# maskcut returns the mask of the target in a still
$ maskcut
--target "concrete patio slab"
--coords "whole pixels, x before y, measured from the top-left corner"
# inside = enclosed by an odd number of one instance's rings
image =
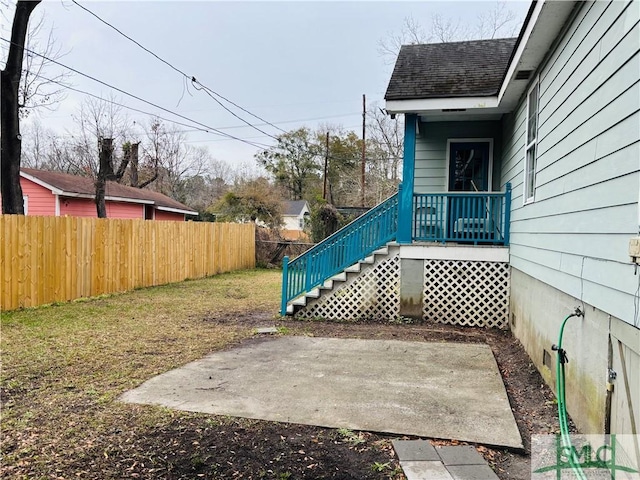
[[[441,460],[436,451],[434,446],[427,441],[423,440],[393,440],[392,443],[399,461],[439,461]]]
[[[484,459],[473,446],[438,446],[436,449],[437,454],[442,460],[445,465],[481,465],[485,463]]]
[[[406,462],[402,462],[402,468],[407,480],[454,480],[453,478],[440,461],[408,461]]]
[[[499,480],[499,478],[488,464],[482,465],[463,465],[447,466],[446,469],[453,478],[453,480]]]
[[[262,338],[226,351],[219,352],[153,378],[120,398],[126,402],[161,405],[177,409],[274,421],[449,439],[520,448],[522,443],[493,354],[488,346],[480,344],[433,343],[300,337]]]

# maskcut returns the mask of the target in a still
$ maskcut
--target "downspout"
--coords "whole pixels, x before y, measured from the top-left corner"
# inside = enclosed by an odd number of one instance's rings
[[[412,240],[413,197],[414,191],[415,165],[416,138],[418,117],[417,114],[405,114],[404,156],[403,157],[403,176],[402,187],[399,191],[398,204],[398,223],[397,242],[400,244],[410,244]]]

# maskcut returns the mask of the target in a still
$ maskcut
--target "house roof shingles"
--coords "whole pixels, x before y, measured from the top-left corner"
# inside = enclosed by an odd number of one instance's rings
[[[401,47],[385,96],[385,100],[401,100],[481,96],[492,96],[498,93],[514,47],[516,43],[516,38],[484,40],[431,44],[405,45]]]
[[[283,202],[283,215],[290,216],[296,216],[300,215],[308,201],[302,200],[297,201],[287,201]]]
[[[93,179],[64,173],[40,170],[28,168],[21,168],[21,171],[53,187],[66,193],[95,196],[95,185]],[[106,185],[106,196],[128,199],[152,201],[155,206],[186,211],[192,211],[194,210],[181,203],[159,192],[122,185],[112,181],[108,181]]]

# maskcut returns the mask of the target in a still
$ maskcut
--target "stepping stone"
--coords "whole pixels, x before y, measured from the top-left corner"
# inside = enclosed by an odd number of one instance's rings
[[[446,466],[453,465],[484,465],[486,462],[473,446],[441,446],[436,448],[436,451],[442,461]]]
[[[428,441],[420,440],[393,440],[392,443],[399,460],[402,462],[407,461],[441,461],[435,449]]]
[[[455,465],[446,467],[454,480],[499,480],[499,478],[488,464],[483,465]]]
[[[260,328],[257,328],[256,331],[257,334],[273,334],[278,333],[278,329],[275,327],[264,327]]]
[[[401,465],[407,480],[454,480],[453,478],[440,461],[402,461]]]

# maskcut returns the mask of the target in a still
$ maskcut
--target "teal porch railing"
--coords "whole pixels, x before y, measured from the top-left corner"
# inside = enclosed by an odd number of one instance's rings
[[[301,295],[323,284],[326,280],[366,257],[389,242],[397,239],[399,218],[399,197],[397,193],[303,254],[290,261],[287,256],[283,260],[283,275],[281,305],[281,314],[285,315],[288,302]],[[466,193],[414,194],[410,220],[412,241],[441,242],[456,242],[476,245],[480,244],[509,245],[511,185],[507,184],[505,192],[499,193],[480,192]]]
[[[281,309],[281,314],[285,316],[287,303],[302,294],[310,291],[323,284],[326,280],[366,257],[389,242],[394,240],[397,234],[398,214],[398,195],[395,194],[386,200],[293,260],[289,261],[287,256],[283,260],[283,275]]]
[[[471,243],[475,245],[482,244],[509,245],[509,235],[511,187],[508,183],[506,191],[501,193],[478,192],[472,193],[414,194],[413,200],[412,239],[418,241],[451,242]]]

